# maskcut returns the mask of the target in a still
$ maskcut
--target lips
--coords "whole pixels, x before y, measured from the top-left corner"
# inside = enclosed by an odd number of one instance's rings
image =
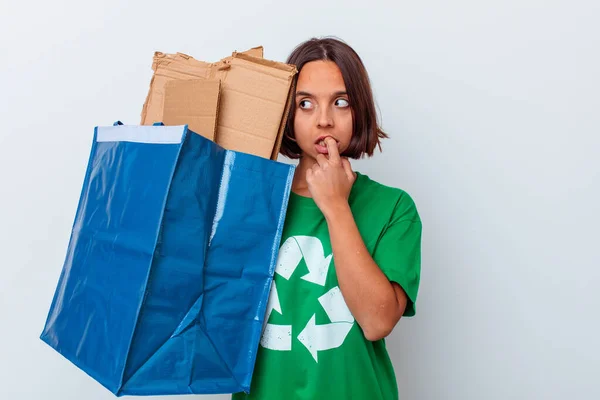
[[[339,141],[331,136],[327,135],[323,135],[318,138],[315,142],[315,148],[318,153],[323,154],[328,154],[328,150],[327,145],[325,141],[326,138],[330,137],[334,139],[338,145],[338,149],[339,147]]]
[[[326,144],[325,139],[329,137],[333,138],[339,145],[339,141],[333,137],[328,135],[322,135],[324,136],[320,136],[315,142],[315,144],[326,147]]]

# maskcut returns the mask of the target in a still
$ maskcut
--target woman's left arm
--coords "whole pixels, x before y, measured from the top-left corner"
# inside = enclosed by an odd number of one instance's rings
[[[404,291],[397,283],[389,281],[387,277],[378,266],[369,253],[360,234],[349,206],[347,203],[331,210],[325,215],[328,225],[336,272],[340,288],[347,305],[363,331],[366,338],[372,341],[381,339],[389,335],[403,314],[408,300]]]
[[[393,329],[405,311],[408,299],[403,289],[396,283],[389,280],[369,254],[354,219],[348,201],[348,197],[355,179],[355,175],[348,160],[340,157],[335,140],[327,137],[326,141],[330,158],[319,155],[313,168],[308,170],[306,176],[309,189],[313,198],[325,216],[328,226],[338,282],[345,301],[354,317],[362,329],[367,339],[373,341],[386,337]]]

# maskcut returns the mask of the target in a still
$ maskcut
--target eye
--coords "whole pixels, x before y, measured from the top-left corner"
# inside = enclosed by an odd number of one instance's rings
[[[340,107],[343,108],[349,107],[349,101],[345,99],[341,98],[339,99],[337,99],[335,104]]]
[[[308,100],[301,100],[299,103],[299,107],[302,109],[310,109],[313,107],[312,103]]]

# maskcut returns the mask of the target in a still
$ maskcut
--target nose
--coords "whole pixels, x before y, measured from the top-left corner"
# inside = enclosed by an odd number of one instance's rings
[[[317,117],[318,118],[317,122],[317,126],[320,128],[333,127],[334,123],[331,111],[329,107],[320,107],[320,110]]]

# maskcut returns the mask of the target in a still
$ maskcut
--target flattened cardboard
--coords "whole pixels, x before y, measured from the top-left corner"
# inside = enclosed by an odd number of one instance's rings
[[[185,53],[167,54],[160,52],[155,52],[152,67],[154,71],[147,96],[142,109],[141,120],[141,125],[151,125],[155,122],[162,122],[163,117],[162,113],[164,100],[164,94],[166,82],[175,79],[208,79],[211,67],[217,64],[221,65],[225,60],[231,59],[231,56],[224,59],[217,63],[210,63],[197,60]],[[255,57],[262,57],[263,53],[263,47],[259,46],[243,52]]]
[[[291,102],[293,77],[298,73],[295,66],[255,57],[247,53],[263,55],[260,47],[241,53],[234,52],[232,56],[215,63],[204,63],[181,53],[173,54],[155,53],[153,67],[155,71],[142,115],[142,125],[148,125],[164,119],[165,87],[170,80],[221,80],[221,85],[217,129],[215,141],[226,149],[239,151],[275,160],[277,159]],[[183,110],[180,114],[187,114]]]
[[[212,141],[215,141],[220,93],[220,81],[216,80],[173,80],[166,82],[164,103],[163,110],[163,123],[166,125],[183,125],[187,124],[190,130]]]
[[[239,151],[256,155],[266,158],[276,159],[279,148],[275,149],[285,126],[284,116],[287,116],[292,81],[297,71],[295,66],[262,59],[239,53],[233,53],[231,60],[223,61],[220,67],[212,67],[210,77],[216,79],[221,79],[222,85],[219,116],[216,142],[226,149]]]

